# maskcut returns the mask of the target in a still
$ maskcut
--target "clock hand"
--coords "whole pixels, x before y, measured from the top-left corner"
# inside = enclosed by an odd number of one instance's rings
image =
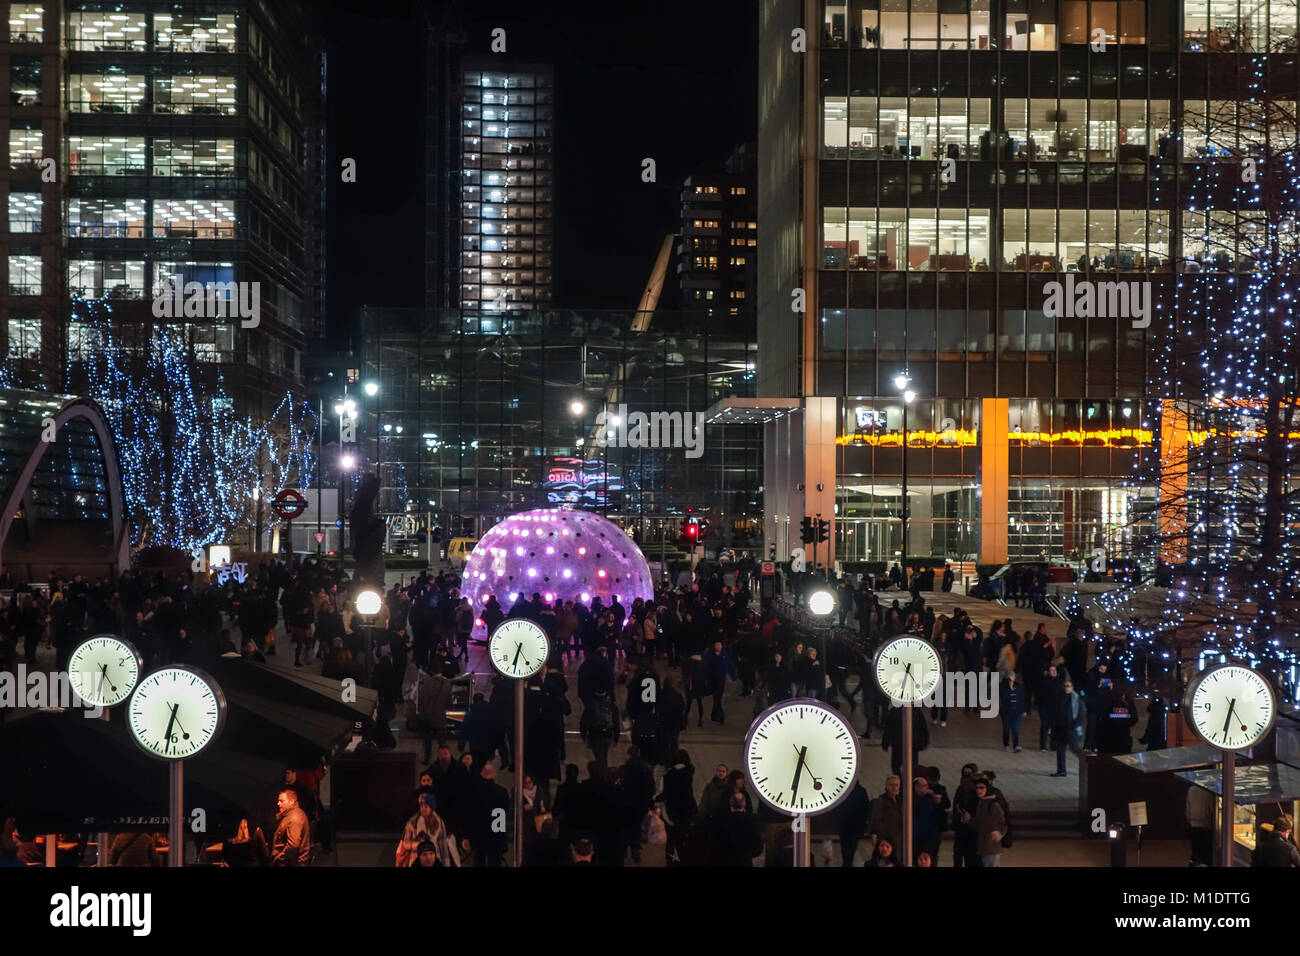
[[[796,748],[799,753],[799,759],[796,767],[796,771],[792,786],[792,796],[791,798],[792,804],[797,795],[797,791],[806,755],[807,748],[806,746],[801,749]]]
[[[1223,729],[1223,735],[1227,735],[1235,707],[1236,698],[1230,699],[1230,706]]]
[[[815,790],[820,790],[822,785],[820,778],[815,775],[807,765],[806,760],[806,749],[805,747],[800,759],[804,761],[804,765],[813,781]],[[795,749],[798,750],[797,746]]]
[[[165,749],[165,753],[170,751],[171,732],[176,719],[178,709],[178,705],[171,705],[171,715],[164,736],[167,743]]]
[[[106,665],[101,664],[101,678],[96,692],[97,698],[102,699],[102,693],[104,684],[107,679]]]
[[[521,653],[522,647],[521,643],[517,643],[516,648],[516,653],[514,659],[512,663],[512,668],[517,666],[518,661]]]

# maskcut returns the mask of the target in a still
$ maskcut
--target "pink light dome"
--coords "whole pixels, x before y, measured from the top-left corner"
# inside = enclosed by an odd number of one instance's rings
[[[508,612],[516,592],[530,600],[534,592],[561,600],[589,603],[597,595],[607,607],[616,595],[626,609],[638,598],[653,599],[653,585],[647,561],[631,538],[614,523],[597,514],[577,510],[538,509],[509,516],[483,535],[467,559],[461,580],[475,582],[470,597],[476,616],[481,615],[488,595],[494,593],[503,610]],[[521,526],[531,525],[533,533],[521,542]]]

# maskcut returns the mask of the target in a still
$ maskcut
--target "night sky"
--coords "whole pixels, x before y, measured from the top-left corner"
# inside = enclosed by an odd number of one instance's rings
[[[756,3],[752,0],[618,0],[604,3],[570,0],[525,3],[467,1],[466,19],[470,51],[488,54],[492,28],[506,28],[509,58],[553,63],[556,71],[556,305],[560,308],[634,309],[665,233],[677,230],[680,182],[696,168],[722,162],[736,144],[756,139]],[[333,0],[323,22],[330,49],[328,131],[332,191],[329,200],[329,323],[333,342],[346,346],[361,304],[422,307],[424,294],[424,29],[429,17],[439,17],[438,0]],[[358,182],[346,185],[337,181],[342,157],[357,159]],[[658,183],[641,183],[641,159],[650,155],[657,160]]]

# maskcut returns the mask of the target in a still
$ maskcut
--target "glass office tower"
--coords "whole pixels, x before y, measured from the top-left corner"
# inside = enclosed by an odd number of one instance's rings
[[[1273,91],[1297,99],[1296,3],[1139,0],[764,0],[760,7],[759,395],[803,398],[805,420],[768,428],[768,538],[786,554],[802,514],[835,513],[837,559],[893,561],[901,550],[903,402],[894,378],[904,373],[917,397],[907,410],[908,554],[979,561],[1080,559],[1099,547],[1122,552],[1150,529],[1171,444],[1159,439],[1176,417],[1184,431],[1206,389],[1199,357],[1207,314],[1233,307],[1247,250],[1205,240],[1236,176],[1249,149],[1245,79],[1257,70],[1268,70]],[[1061,289],[1080,289],[1093,282],[1109,306],[1059,307]],[[795,50],[799,28],[807,28],[806,53]],[[793,479],[778,483],[782,460]]]
[[[307,35],[305,12],[295,1],[271,7],[251,0],[213,3],[103,3],[73,0],[63,3],[9,3],[8,59],[10,70],[8,197],[8,293],[0,303],[6,312],[9,356],[23,360],[23,375],[40,375],[62,388],[64,357],[75,361],[86,347],[79,326],[69,323],[71,297],[108,298],[121,321],[152,325],[151,299],[167,282],[257,282],[260,287],[260,320],[256,328],[242,329],[238,321],[190,320],[183,330],[200,360],[224,366],[228,388],[240,398],[276,402],[286,389],[301,385],[301,354],[308,339],[320,333],[322,254],[307,241],[319,235],[323,200],[307,196],[306,170],[319,171],[324,137],[304,133],[321,122],[322,55]]]

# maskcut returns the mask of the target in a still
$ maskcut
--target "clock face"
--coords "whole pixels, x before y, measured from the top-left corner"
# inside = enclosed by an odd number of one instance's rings
[[[150,754],[167,760],[178,760],[194,756],[214,740],[223,726],[226,713],[225,698],[218,686],[203,672],[188,667],[170,666],[152,672],[143,679],[131,697],[128,706],[128,725],[137,744]]]
[[[1233,664],[1228,664],[1210,668],[1197,675],[1188,686],[1184,702],[1184,709],[1196,732],[1209,744],[1220,749],[1237,751],[1253,747],[1272,729],[1277,713],[1276,699],[1272,686],[1265,677],[1249,667]]]
[[[488,645],[490,659],[497,671],[504,676],[519,679],[526,678],[538,672],[548,659],[550,650],[548,637],[545,630],[533,621],[523,618],[512,618],[501,623],[490,635]]]
[[[114,635],[102,634],[88,638],[75,648],[69,658],[68,673],[71,686],[80,699],[93,706],[110,707],[119,704],[128,697],[137,684],[142,668],[141,658],[135,648],[128,642]]]
[[[763,801],[775,810],[792,815],[823,813],[831,809],[849,793],[857,777],[859,761],[857,734],[847,720],[836,710],[816,700],[797,699],[777,704],[761,714],[751,726],[745,741],[745,768],[750,783]]]
[[[873,669],[878,688],[892,701],[899,704],[915,704],[927,698],[937,689],[942,676],[942,665],[936,649],[928,642],[918,637],[902,636],[888,641],[880,647],[875,658]]]

